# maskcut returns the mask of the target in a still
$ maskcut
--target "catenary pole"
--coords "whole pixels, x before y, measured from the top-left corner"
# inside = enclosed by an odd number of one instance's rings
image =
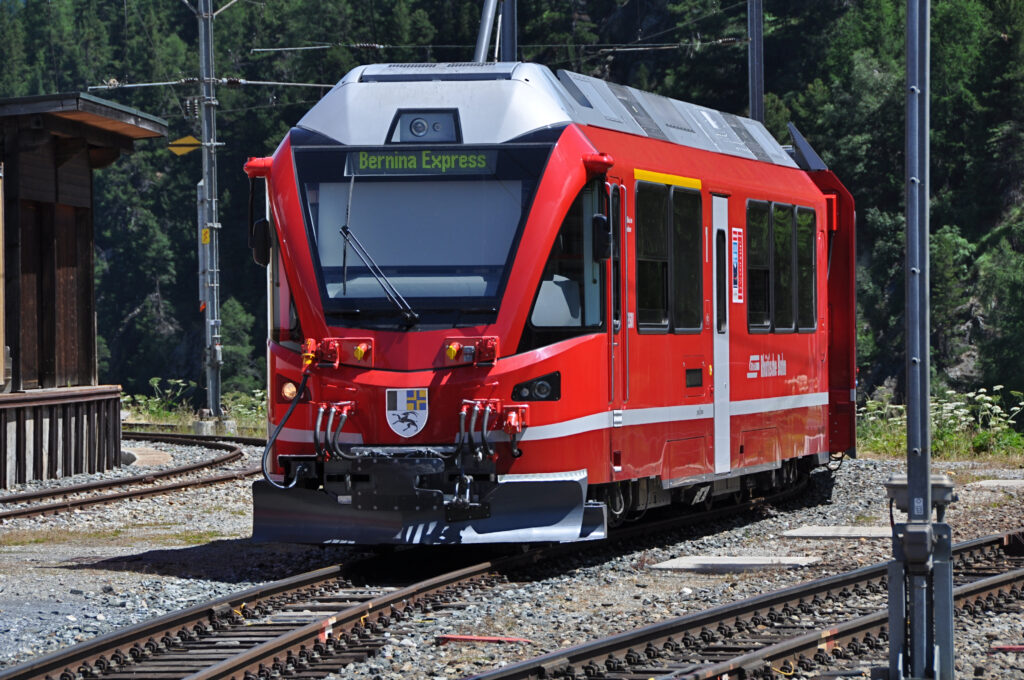
[[[929,197],[929,33],[926,26],[922,35],[921,16],[929,13],[929,0],[908,0],[906,54],[907,66],[906,117],[906,277],[906,336],[908,400],[907,442],[908,497],[909,501],[908,532],[904,538],[905,554],[909,556],[908,595],[910,621],[909,650],[911,677],[925,677],[928,665],[928,622],[931,617],[928,587],[933,538],[930,474],[930,330],[928,288]]]
[[[500,60],[504,62],[511,62],[518,61],[517,16],[517,0],[502,0],[500,19]]]
[[[196,14],[199,26],[201,126],[203,157],[203,179],[199,185],[199,199],[200,203],[198,233],[200,260],[200,301],[204,316],[204,359],[207,381],[207,406],[213,416],[221,417],[221,367],[223,363],[220,309],[219,235],[221,226],[218,217],[217,199],[216,130],[216,106],[213,42],[213,25],[214,13],[211,0],[198,0]]]
[[[888,485],[890,494],[907,514],[907,522],[894,527],[893,545],[894,559],[889,568],[890,680],[929,678],[948,680],[954,676],[951,529],[943,520],[945,507],[952,499],[952,483],[946,478],[931,475],[930,386],[929,220],[930,176],[930,0],[907,0],[906,51],[906,162],[905,183],[906,237],[906,285],[907,479],[892,479]],[[933,510],[937,510],[937,522],[932,519]]]
[[[763,55],[763,15],[762,0],[748,0],[747,7],[748,35],[748,81],[750,118],[763,124],[765,115],[764,108],[764,78]]]

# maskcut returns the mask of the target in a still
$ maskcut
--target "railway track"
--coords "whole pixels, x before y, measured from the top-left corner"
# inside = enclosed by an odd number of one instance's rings
[[[699,680],[792,677],[833,677],[869,666],[888,666],[887,562],[816,580],[551,653],[476,676],[476,680],[517,680],[543,678],[628,680],[646,678]],[[995,610],[1021,599],[1024,592],[1024,535],[1024,529],[961,543],[954,548],[954,599],[961,615]]]
[[[199,444],[206,447],[228,452],[209,460],[173,468],[127,477],[112,478],[88,483],[0,496],[0,507],[18,505],[10,510],[0,510],[0,522],[9,519],[48,515],[129,499],[160,495],[186,489],[222,483],[259,474],[259,467],[252,467],[244,470],[200,477],[163,484],[153,484],[158,480],[185,476],[207,469],[220,467],[236,461],[244,455],[240,448],[225,441],[241,444],[262,445],[265,440],[245,437],[201,437],[194,435],[176,435],[161,433],[124,433],[121,438],[130,440],[155,441],[178,444]],[[103,492],[117,487],[136,487],[110,493]]]
[[[360,565],[323,569],[265,585],[110,633],[0,673],[0,680],[104,678],[217,678],[322,677],[326,672],[371,655],[384,643],[383,632],[398,636],[394,625],[419,611],[430,611],[456,606],[459,591],[487,586],[503,578],[499,574],[582,551],[578,543],[552,546],[464,568],[414,584],[371,586],[356,585],[347,574]],[[802,485],[768,498],[750,499],[743,503],[621,528],[610,539],[591,548],[604,551],[610,544],[643,540],[645,536],[665,536],[664,532],[727,518],[771,501],[780,501],[803,492]],[[196,440],[192,435],[167,438],[177,443]],[[161,437],[147,434],[139,437],[153,440]]]
[[[334,566],[264,585],[111,633],[0,673],[0,680],[76,680],[80,678],[224,679],[319,678],[375,654],[380,647],[401,637],[411,616],[460,606],[470,590],[490,588],[511,573],[577,550],[580,546],[555,546],[457,569],[413,584],[358,585],[352,573],[377,574],[389,557],[376,557],[344,567]],[[480,680],[523,678],[609,679],[688,678],[814,677],[819,670],[838,672],[867,663],[884,666],[887,646],[886,564],[882,563],[708,610],[533,659],[479,676]],[[1018,533],[987,537],[955,546],[957,606],[967,613],[989,610],[1020,598],[1024,579],[1024,540]]]
[[[346,573],[353,569],[334,566],[257,587],[108,634],[76,646],[0,673],[1,680],[104,678],[150,678],[156,680],[192,678],[322,677],[329,671],[373,654],[384,642],[380,632],[416,613],[451,607],[462,590],[490,585],[500,579],[495,562],[484,562],[401,587],[355,585]],[[533,559],[522,555],[506,559],[516,562]]]

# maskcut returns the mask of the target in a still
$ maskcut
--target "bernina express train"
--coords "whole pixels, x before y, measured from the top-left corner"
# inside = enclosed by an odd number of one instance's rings
[[[604,537],[609,527],[670,503],[700,506],[790,484],[834,455],[854,452],[854,206],[850,195],[793,127],[795,149],[784,149],[758,122],[573,73],[527,63],[371,64],[354,69],[298,122],[271,157],[249,159],[246,174],[267,179],[271,220],[254,220],[250,234],[256,260],[269,265],[269,441],[254,495],[254,536],[257,540],[368,544],[434,544],[588,540]]]

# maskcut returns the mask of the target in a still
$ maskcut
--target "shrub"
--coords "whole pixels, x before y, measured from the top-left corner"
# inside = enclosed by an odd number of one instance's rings
[[[1024,436],[1016,430],[1018,417],[1024,408],[1024,393],[1010,390],[1008,399],[1001,384],[990,389],[983,388],[963,394],[950,390],[945,390],[930,399],[931,450],[935,457],[955,457],[994,453],[998,454],[1019,453],[1024,449]],[[882,392],[858,409],[858,439],[860,449],[876,453],[897,456],[906,455],[906,406],[893,403],[890,393]]]

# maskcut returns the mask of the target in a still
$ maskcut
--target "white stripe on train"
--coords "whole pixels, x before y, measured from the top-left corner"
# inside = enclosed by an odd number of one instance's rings
[[[518,441],[537,441],[570,436],[619,426],[624,427],[709,419],[713,417],[715,405],[709,403],[695,405],[656,407],[600,412],[561,422],[527,427]],[[829,397],[827,392],[736,401],[730,402],[730,415],[750,415],[821,406],[827,406]],[[294,428],[284,428],[279,435],[278,440],[294,443],[311,443],[310,431]],[[362,434],[345,432],[340,435],[339,442],[346,444],[363,444]],[[488,441],[508,441],[507,435],[500,431],[494,431],[488,434]],[[621,425],[615,423],[619,417]]]

